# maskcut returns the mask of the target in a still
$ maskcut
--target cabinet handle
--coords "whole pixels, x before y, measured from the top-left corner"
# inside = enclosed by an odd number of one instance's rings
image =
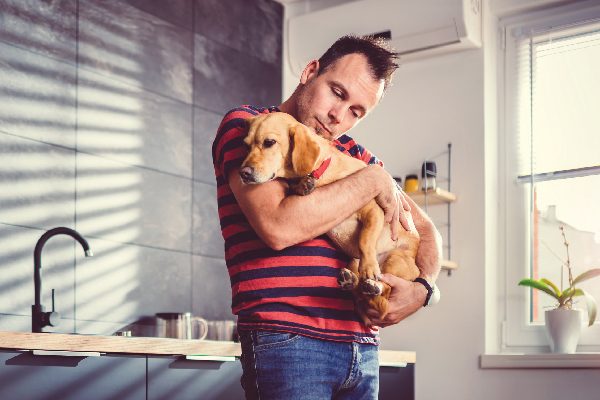
[[[407,363],[403,362],[392,362],[394,361],[387,362],[383,361],[385,362],[380,362],[380,367],[393,367],[402,368],[407,367]]]
[[[70,351],[48,350],[32,350],[32,355],[45,356],[53,356],[76,357],[100,357],[102,353],[98,352],[88,352]]]
[[[185,357],[187,360],[204,361],[230,362],[232,362],[236,361],[236,357],[234,356],[226,356],[206,355],[186,355]]]

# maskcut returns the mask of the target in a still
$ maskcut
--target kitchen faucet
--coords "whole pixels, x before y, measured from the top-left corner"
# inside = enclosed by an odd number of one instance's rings
[[[54,289],[52,289],[52,312],[45,312],[40,300],[41,294],[41,252],[47,240],[56,235],[63,234],[69,235],[78,241],[84,249],[86,258],[93,255],[86,240],[76,231],[72,229],[64,227],[58,227],[49,230],[42,235],[35,246],[34,255],[34,305],[32,305],[32,332],[36,333],[40,333],[45,326],[57,326],[60,321],[60,317],[59,313],[55,311],[54,296]]]

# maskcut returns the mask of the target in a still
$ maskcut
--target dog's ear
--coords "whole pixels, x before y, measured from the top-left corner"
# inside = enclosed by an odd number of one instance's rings
[[[246,129],[246,135],[244,139],[244,142],[248,145],[250,145],[253,139],[255,132],[258,127],[259,123],[259,117],[261,116],[254,116],[243,120],[244,126],[245,131]]]
[[[300,176],[304,176],[310,174],[316,168],[316,164],[320,154],[320,147],[312,132],[305,126],[301,124],[298,124],[291,127],[289,131],[290,140],[290,144],[292,147],[292,166],[295,172]]]
[[[258,118],[258,116],[254,116],[243,120],[244,126],[245,129],[249,132],[252,127]]]

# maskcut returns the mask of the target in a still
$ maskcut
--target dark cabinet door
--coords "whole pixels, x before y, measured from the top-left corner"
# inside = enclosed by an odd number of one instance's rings
[[[170,357],[152,357],[148,356],[148,400],[193,400],[199,399],[206,400],[231,400],[244,399],[244,394],[240,384],[242,370],[240,360],[223,362],[213,361],[201,361]]]
[[[415,364],[407,364],[407,367],[380,367],[380,377],[379,400],[413,400],[415,397],[414,389],[415,381],[415,377],[414,372]]]
[[[56,400],[81,399],[91,400],[102,399],[135,399],[146,400],[146,357],[124,356],[113,355],[107,356],[91,357],[38,356],[29,351],[20,352],[10,351],[0,351],[0,399]]]

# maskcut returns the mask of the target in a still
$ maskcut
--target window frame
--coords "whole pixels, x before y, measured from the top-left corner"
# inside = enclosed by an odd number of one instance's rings
[[[518,69],[516,65],[518,54],[517,37],[521,34],[555,27],[568,26],[595,19],[600,19],[600,5],[589,2],[582,2],[535,12],[529,12],[500,20],[499,25],[503,45],[498,48],[499,85],[500,93],[499,149],[500,153],[499,192],[501,203],[505,206],[500,210],[500,216],[504,215],[504,225],[500,227],[500,257],[499,266],[503,273],[499,289],[502,299],[499,312],[501,329],[499,347],[501,352],[520,352],[533,353],[546,352],[548,347],[544,325],[532,325],[528,323],[529,313],[530,290],[517,285],[518,281],[527,276],[530,265],[529,245],[530,215],[527,205],[529,201],[529,190],[526,184],[517,183],[517,151],[518,131],[517,127],[518,115]],[[600,324],[597,320],[595,325],[582,330],[578,348],[579,352],[600,352]]]

